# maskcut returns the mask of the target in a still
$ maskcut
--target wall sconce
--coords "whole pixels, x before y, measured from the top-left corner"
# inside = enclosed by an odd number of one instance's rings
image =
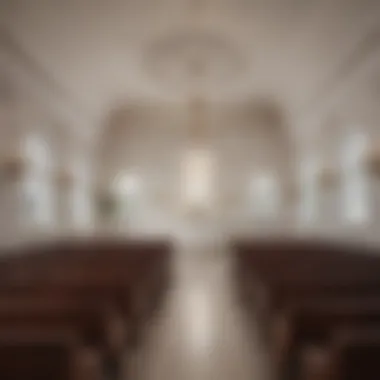
[[[373,177],[380,179],[380,144],[375,144],[377,145],[372,146],[368,151],[365,158],[365,164],[368,171]]]
[[[5,157],[0,160],[0,173],[3,178],[10,181],[15,181],[21,179],[26,169],[27,164],[24,157],[15,155],[13,156],[9,156]]]

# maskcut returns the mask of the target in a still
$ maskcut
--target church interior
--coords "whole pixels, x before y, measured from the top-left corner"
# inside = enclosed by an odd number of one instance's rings
[[[0,380],[380,380],[380,126],[380,1],[371,0],[0,0]]]

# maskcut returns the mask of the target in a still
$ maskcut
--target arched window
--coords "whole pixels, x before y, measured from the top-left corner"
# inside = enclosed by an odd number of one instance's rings
[[[53,227],[54,219],[54,191],[50,175],[51,163],[52,161],[50,151],[46,140],[37,135],[27,136],[25,143],[25,154],[30,164],[27,170],[24,185],[24,198],[26,202],[25,219],[28,224],[36,225],[48,228]]]
[[[74,181],[73,183],[71,203],[72,207],[72,219],[74,227],[80,229],[87,229],[91,227],[93,222],[93,217],[92,212],[93,208],[91,194],[91,177],[90,168],[82,163],[79,163],[74,166]]]
[[[124,222],[128,221],[134,214],[137,205],[138,199],[141,189],[141,183],[139,177],[135,173],[129,172],[121,173],[117,176],[114,184],[114,188],[118,201],[118,207],[119,221]]]
[[[250,187],[250,197],[255,216],[256,216],[260,219],[271,219],[275,217],[278,211],[280,196],[278,186],[278,182],[275,177],[272,173],[262,173],[254,177],[252,181]]]
[[[347,138],[343,147],[342,158],[343,179],[342,188],[343,192],[342,197],[342,214],[344,221],[350,224],[362,224],[368,222],[370,219],[368,178],[367,177],[363,165],[362,158],[365,153],[368,143],[368,136],[362,133],[357,132],[352,134]]]
[[[187,152],[183,165],[183,199],[184,202],[187,207],[199,207],[203,208],[211,205],[213,197],[213,189],[214,161],[211,152],[207,150],[195,149]]]
[[[47,143],[41,136],[37,135],[31,135],[26,138],[25,145],[25,154],[31,164],[31,171],[40,173],[49,168],[50,162],[50,152],[48,148]]]
[[[299,211],[299,222],[303,224],[309,224],[315,222],[318,217],[318,196],[317,175],[319,167],[318,161],[316,157],[311,157],[301,162],[300,171],[300,176],[299,187],[301,192],[300,196]]]

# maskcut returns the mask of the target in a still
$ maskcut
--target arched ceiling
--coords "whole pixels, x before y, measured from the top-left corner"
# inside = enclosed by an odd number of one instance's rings
[[[141,69],[144,75],[151,78],[154,84],[161,87],[164,92],[177,92],[182,96],[201,92],[204,96],[209,97],[217,91],[230,91],[240,85],[246,80],[250,67],[245,56],[228,37],[218,32],[206,30],[198,30],[189,27],[170,31],[147,44],[144,49]]]
[[[28,88],[38,88],[39,97],[47,99],[56,113],[71,113],[66,120],[74,129],[84,132],[100,125],[115,102],[125,102],[132,98],[142,102],[171,103],[188,101],[189,93],[202,92],[209,100],[240,102],[260,98],[263,94],[275,97],[288,117],[287,126],[299,133],[301,139],[308,140],[309,130],[324,124],[324,118],[335,112],[360,121],[363,114],[372,115],[368,123],[375,123],[377,116],[379,65],[375,64],[380,45],[380,3],[375,0],[186,0],[66,0],[7,0],[0,3],[0,52],[6,52],[13,59],[2,62],[5,70],[22,84],[28,81]],[[35,81],[19,76],[19,71],[8,68],[15,60]]]

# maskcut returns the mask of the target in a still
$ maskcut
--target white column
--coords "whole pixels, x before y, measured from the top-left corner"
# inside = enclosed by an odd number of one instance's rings
[[[24,216],[23,212],[22,193],[22,178],[17,175],[15,178],[3,177],[1,178],[0,197],[0,244],[5,245],[12,244],[22,240],[25,236],[22,224]]]
[[[279,194],[278,183],[276,179],[272,173],[260,173],[254,177],[251,183],[250,190],[250,202],[252,206],[251,211],[253,212],[254,216],[261,220],[273,220],[277,215],[279,207],[279,203],[280,199]]]
[[[136,172],[132,171],[120,172],[114,184],[113,188],[117,202],[117,215],[118,227],[121,232],[126,231],[132,227],[139,228],[141,214],[142,198],[142,192],[141,179]]]
[[[49,149],[48,141],[39,135],[31,135],[26,137],[25,146],[25,154],[27,158],[28,166],[25,175],[23,189],[23,197],[26,204],[24,217],[27,226],[32,228],[36,227],[42,231],[48,231],[54,229],[56,225],[55,210],[55,196],[54,181],[52,177],[52,160],[51,153]]]
[[[2,157],[0,179],[0,245],[14,244],[15,242],[22,241],[25,236],[23,229],[24,212],[23,205],[23,190],[24,164],[22,148],[22,139],[23,133],[22,126],[22,122],[10,114],[4,112],[1,116],[2,127],[0,129],[0,152]]]
[[[307,227],[315,225],[318,218],[318,205],[319,195],[317,177],[319,167],[319,163],[316,157],[312,156],[305,159],[301,162],[300,169],[299,185],[300,195],[300,199],[298,211],[299,228]]]
[[[73,178],[70,198],[71,220],[74,230],[85,232],[91,231],[94,226],[94,201],[92,191],[92,172],[90,163],[84,159],[77,163],[73,168]]]
[[[365,134],[357,132],[348,137],[343,148],[342,161],[343,176],[342,191],[342,217],[345,225],[363,225],[370,221],[370,214],[369,199],[370,193],[367,175],[361,161],[368,145],[368,139]]]

